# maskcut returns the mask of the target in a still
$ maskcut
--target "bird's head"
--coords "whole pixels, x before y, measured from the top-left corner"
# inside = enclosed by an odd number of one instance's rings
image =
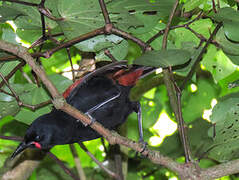
[[[23,151],[28,148],[33,148],[42,149],[46,150],[51,148],[53,146],[52,141],[53,136],[54,132],[54,128],[49,121],[49,114],[48,114],[41,116],[34,121],[30,126],[26,132],[24,139],[19,145],[12,155],[11,157],[12,159],[17,155]]]

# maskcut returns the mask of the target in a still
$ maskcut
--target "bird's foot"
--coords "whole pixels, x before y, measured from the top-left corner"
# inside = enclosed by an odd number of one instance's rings
[[[144,140],[140,138],[139,141],[140,144],[143,144],[143,148],[142,149],[139,153],[141,153],[141,154],[146,150],[148,143],[144,141]]]
[[[147,157],[142,154],[146,149],[148,144],[147,142],[146,142],[142,139],[141,138],[138,142],[141,144],[143,144],[143,147],[141,151],[140,152],[136,152],[135,156],[140,158],[144,158]]]
[[[86,128],[88,126],[90,126],[95,123],[93,122],[96,122],[96,119],[95,118],[91,116],[89,112],[84,113],[91,119],[91,122],[89,124],[85,124]]]

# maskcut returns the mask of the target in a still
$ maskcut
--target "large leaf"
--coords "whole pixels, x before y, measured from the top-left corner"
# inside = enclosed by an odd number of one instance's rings
[[[190,52],[186,50],[176,49],[171,49],[167,50],[151,51],[147,52],[140,57],[135,60],[134,63],[140,65],[150,66],[157,67],[161,67],[165,68],[166,67],[179,65],[184,64],[190,60],[191,54]]]
[[[58,22],[67,38],[71,39],[78,36],[94,30],[100,27],[104,26],[104,20],[99,3],[98,1],[92,0],[77,0],[79,1],[71,0],[66,1],[64,0],[58,0],[58,9],[60,16],[65,19]],[[112,6],[112,2],[107,3],[107,7],[111,20],[115,26],[120,28],[126,30],[130,27],[135,26],[135,27],[141,25],[139,21],[124,8],[121,8]]]
[[[238,120],[239,106],[239,101],[238,94],[232,94],[230,95],[225,97],[221,99],[217,105],[213,108],[212,114],[210,118],[213,123],[214,123],[216,128],[212,128],[209,132],[213,137],[214,143],[210,146],[213,147],[209,154],[210,157],[222,162],[237,158],[239,157],[239,130],[238,132],[239,126]],[[216,131],[214,132],[213,133],[213,129]],[[212,135],[214,134],[215,136]]]
[[[222,48],[222,49],[225,53],[230,55],[237,56],[239,55],[239,43],[235,43],[231,41],[229,41],[226,37],[224,33],[224,29],[223,31],[224,28],[221,28],[218,32],[216,36],[216,40],[218,44],[219,43]]]
[[[239,12],[230,7],[224,7],[226,8],[221,8],[217,13],[213,15],[213,19],[214,17],[217,21],[221,21],[223,22],[225,35],[226,35],[228,39],[239,42],[239,36],[238,32],[239,24]]]

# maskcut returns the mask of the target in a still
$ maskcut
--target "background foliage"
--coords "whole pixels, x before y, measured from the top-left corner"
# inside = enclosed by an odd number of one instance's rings
[[[110,60],[104,53],[104,49],[109,49],[113,56],[118,60],[126,59],[135,63],[159,67],[184,65],[173,69],[178,85],[191,69],[191,68],[206,41],[215,27],[217,22],[223,22],[223,25],[208,48],[200,64],[196,69],[192,79],[188,81],[182,96],[182,111],[184,120],[187,124],[191,149],[195,159],[201,158],[200,166],[204,168],[217,164],[239,158],[239,145],[238,141],[239,135],[238,125],[239,101],[238,95],[239,71],[238,67],[239,63],[239,16],[237,2],[232,0],[217,0],[217,6],[213,6],[213,0],[182,0],[172,24],[173,28],[169,34],[167,51],[160,51],[162,43],[162,36],[160,36],[150,44],[154,50],[144,54],[136,43],[115,35],[100,35],[71,46],[70,51],[74,65],[78,65],[81,60],[85,58],[82,52],[94,52],[96,62]],[[170,107],[167,92],[162,80],[162,74],[158,73],[145,78],[131,91],[132,98],[137,98],[137,88],[141,88],[146,84],[156,79],[160,84],[143,95],[140,100],[142,106],[143,124],[145,139],[152,146],[163,154],[183,162],[183,150],[175,126],[175,118]],[[148,40],[166,27],[168,17],[175,0],[107,0],[106,3],[110,17],[115,26],[144,41]],[[104,26],[104,19],[98,1],[92,0],[48,0],[45,5],[56,19],[64,18],[63,22],[45,18],[47,32],[61,35],[54,38],[60,41],[67,41]],[[36,7],[10,2],[0,2],[0,39],[13,43],[28,46],[34,42],[42,36],[41,16]],[[37,117],[51,110],[52,104],[33,111],[23,107],[19,107],[15,98],[0,92],[0,134],[7,136],[23,136],[28,125]],[[8,81],[23,103],[34,105],[50,100],[49,94],[45,91],[44,87],[31,83],[24,78],[22,71],[34,82],[34,77],[27,64]],[[64,49],[54,53],[50,58],[40,58],[42,65],[50,78],[59,91],[63,92],[73,81],[63,76],[70,66],[66,50]],[[128,179],[165,179],[176,178],[175,174],[160,166],[156,166],[145,159],[136,159],[134,152],[129,152],[128,171]],[[39,167],[35,170],[30,179],[72,179],[60,171],[58,166],[49,158],[45,158]],[[80,160],[87,176],[92,179],[102,179],[107,177],[82,149],[75,145]],[[51,151],[69,167],[75,170],[75,164],[72,154],[68,145],[54,147]],[[4,168],[4,163],[19,143],[13,141],[0,139],[0,168]],[[107,162],[107,154],[104,150],[101,141],[99,139],[84,143],[98,160]],[[127,120],[128,138],[138,140],[137,119],[136,114],[131,114]],[[12,69],[18,65],[20,61],[0,61],[0,72],[6,76]],[[53,41],[48,41],[40,50],[45,51],[56,46]],[[231,175],[222,179],[237,179],[237,175]],[[9,93],[11,92],[5,84],[1,89]],[[0,58],[8,56],[5,52],[0,51]],[[39,52],[39,47],[34,47],[30,52]],[[41,1],[31,0],[25,2],[39,3]],[[199,13],[203,14],[198,18]]]

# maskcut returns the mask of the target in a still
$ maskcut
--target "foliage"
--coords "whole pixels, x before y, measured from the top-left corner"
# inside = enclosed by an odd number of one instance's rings
[[[70,53],[73,64],[77,66],[84,57],[85,53],[94,53],[96,62],[110,61],[109,57],[105,55],[106,48],[119,61],[125,59],[136,64],[163,68],[172,67],[177,84],[180,86],[192,68],[194,75],[186,82],[186,87],[182,92],[182,106],[181,110],[189,131],[189,138],[194,159],[202,158],[200,166],[206,168],[219,163],[239,158],[239,136],[238,123],[239,107],[238,88],[239,43],[239,13],[237,9],[239,5],[236,1],[220,0],[220,7],[214,6],[211,0],[181,0],[175,17],[174,17],[168,39],[168,50],[161,50],[164,30],[166,26],[169,14],[175,1],[171,0],[105,0],[109,16],[114,26],[145,42],[150,41],[150,45],[154,50],[146,52],[135,42],[118,35],[99,35],[75,44],[70,44]],[[0,2],[0,39],[16,44],[28,45],[36,42],[37,46],[30,48],[29,53],[46,52],[56,47],[59,43],[63,43],[100,28],[106,24],[98,1],[92,0],[46,0],[45,7],[50,13],[49,17],[45,17],[46,33],[50,38],[42,46],[37,43],[42,35],[42,25],[41,16],[37,7],[6,1]],[[144,135],[147,141],[163,154],[180,161],[183,156],[183,151],[177,131],[173,134],[164,134],[154,126],[164,112],[175,122],[175,117],[172,111],[166,89],[161,74],[153,74],[141,80],[132,93],[133,99],[138,99],[144,93],[140,100],[142,106]],[[12,96],[9,88],[0,82],[0,105],[0,134],[6,136],[23,136],[28,125],[39,116],[50,111],[53,105],[49,104],[34,111],[26,107],[19,107],[16,99]],[[41,83],[33,82],[37,80],[27,64],[9,79],[9,84],[24,104],[35,105],[50,100],[49,94]],[[50,79],[62,94],[73,81],[63,76],[70,67],[69,59],[66,49],[54,52],[50,58],[42,57],[38,59]],[[168,179],[176,176],[173,172],[152,164],[145,159],[138,160],[133,152],[129,152],[128,170],[128,179],[134,178],[155,179]],[[46,157],[30,178],[30,180],[41,179],[71,179],[62,172],[58,174],[60,168]],[[80,147],[76,145],[77,152],[88,179],[103,179],[107,176]],[[76,172],[76,168],[72,153],[68,145],[54,147],[51,151],[69,167]],[[107,155],[99,139],[84,143],[98,160],[107,162]],[[4,167],[4,162],[11,154],[17,143],[12,141],[0,139],[0,168]],[[18,61],[10,61],[3,58],[11,55],[0,50],[0,72],[6,77],[20,62]],[[194,69],[193,64],[198,61],[198,57],[202,50],[205,43],[219,22],[224,23],[204,54],[198,67]],[[137,140],[138,136],[137,119],[136,114],[131,114],[128,118],[127,126],[129,138]],[[152,37],[162,30],[161,36],[151,41]],[[40,0],[25,0],[25,2],[40,3]],[[153,137],[160,139],[158,143],[152,142]],[[211,112],[210,118],[206,116],[206,112]],[[159,125],[160,126],[167,126],[167,122]],[[235,175],[227,178],[236,179]],[[26,79],[27,75],[33,83]],[[216,100],[218,105],[212,105]],[[106,143],[106,148],[110,147]],[[12,25],[14,23],[17,28]]]

